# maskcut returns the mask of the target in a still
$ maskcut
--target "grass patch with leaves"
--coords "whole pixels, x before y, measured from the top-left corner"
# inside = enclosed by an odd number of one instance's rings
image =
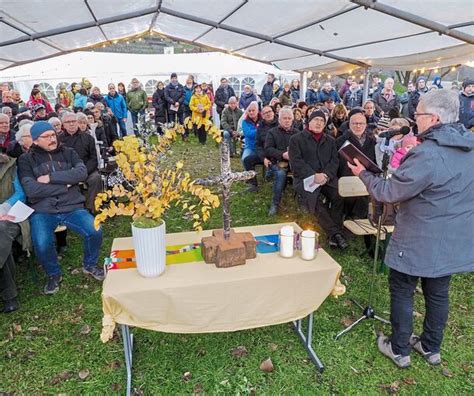
[[[329,297],[315,314],[314,347],[327,369],[322,375],[318,374],[289,324],[229,333],[189,335],[169,334],[134,329],[135,339],[133,386],[136,394],[157,395],[193,394],[332,395],[470,395],[474,394],[473,303],[473,284],[471,275],[454,276],[451,288],[450,314],[442,351],[443,365],[431,368],[418,355],[412,354],[412,368],[400,370],[378,352],[375,343],[375,331],[383,329],[379,323],[366,322],[338,342],[334,341],[335,334],[360,315],[359,309],[350,302],[351,297],[364,302],[367,295],[371,263],[360,240],[352,241],[347,252],[328,251],[342,266],[344,273],[342,280],[347,286],[347,294],[337,299]],[[0,391],[18,394],[124,394],[125,374],[122,343],[118,336],[106,344],[100,342],[102,312],[100,283],[84,277],[81,271],[82,245],[78,237],[71,232],[68,237],[68,250],[60,262],[65,274],[61,289],[55,296],[45,296],[41,292],[44,281],[43,272],[33,261],[19,265],[18,277],[21,309],[13,314],[0,314]],[[245,193],[245,183],[236,183],[232,190],[232,226],[239,226],[294,221],[304,226],[312,223],[312,218],[298,214],[291,187],[286,191],[281,216],[267,218],[271,197],[271,183],[262,183],[259,193]],[[186,144],[180,142],[175,145],[170,161],[185,160],[185,169],[195,177],[206,177],[220,172],[218,149],[213,141],[202,147],[194,142]],[[130,220],[117,218],[105,224],[101,259],[109,253],[113,238],[131,235]],[[377,274],[375,308],[386,318],[389,314],[389,299],[386,275]],[[165,218],[168,232],[190,231],[193,223],[177,209],[172,209]],[[417,331],[421,330],[424,304],[421,294],[415,294],[415,324]],[[205,228],[218,228],[222,226],[220,210],[215,210]],[[267,373],[259,369],[260,363],[270,357],[274,365],[274,372]],[[232,159],[233,169],[241,169],[239,159]]]

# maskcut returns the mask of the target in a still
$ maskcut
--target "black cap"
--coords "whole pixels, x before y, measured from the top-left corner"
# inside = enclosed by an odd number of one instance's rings
[[[356,107],[352,109],[351,109],[348,115],[348,117],[349,121],[351,117],[356,114],[361,114],[365,115],[364,109],[361,107]]]
[[[316,110],[311,113],[306,122],[307,125],[309,125],[309,124],[314,118],[319,117],[323,119],[325,123],[327,122],[325,113],[321,110]]]

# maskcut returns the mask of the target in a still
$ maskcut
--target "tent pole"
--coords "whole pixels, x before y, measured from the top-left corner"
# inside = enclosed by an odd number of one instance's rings
[[[363,102],[366,103],[364,102],[368,99],[369,89],[370,71],[370,68],[366,68],[365,71],[364,89],[363,92]]]
[[[305,97],[305,93],[307,89],[307,72],[300,72],[300,99],[303,99],[303,101]]]

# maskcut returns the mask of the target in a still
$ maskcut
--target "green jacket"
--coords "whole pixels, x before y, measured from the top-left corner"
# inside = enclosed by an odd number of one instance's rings
[[[143,89],[139,88],[137,89],[128,91],[126,95],[126,100],[127,106],[130,111],[139,112],[145,109],[148,105],[148,98],[146,93]]]
[[[243,111],[237,107],[237,108],[233,110],[229,107],[226,107],[223,111],[221,117],[221,129],[227,131],[232,131],[230,130],[237,131],[238,129],[238,122],[241,117],[243,113]]]
[[[17,159],[11,158],[10,161],[4,164],[0,164],[0,203],[2,203],[9,199],[14,193],[14,188],[13,186],[15,177],[17,173],[16,160]],[[31,236],[29,220],[28,219],[18,224],[20,226],[21,234],[18,239],[22,246],[23,250],[27,251],[31,251],[32,247],[31,242]]]

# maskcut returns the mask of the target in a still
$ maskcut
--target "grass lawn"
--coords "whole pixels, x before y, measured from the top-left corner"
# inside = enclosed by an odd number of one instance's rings
[[[471,275],[454,276],[451,288],[451,310],[442,351],[443,365],[431,368],[419,355],[412,354],[412,368],[400,370],[378,352],[375,343],[376,331],[383,329],[379,323],[366,322],[338,342],[334,341],[335,334],[344,328],[343,323],[360,316],[360,311],[348,300],[355,297],[364,303],[367,295],[371,261],[365,254],[362,241],[355,239],[345,253],[330,250],[323,239],[322,244],[343,268],[347,294],[337,299],[329,297],[315,314],[314,347],[327,369],[322,375],[318,374],[289,324],[232,333],[189,335],[167,334],[136,329],[133,382],[134,394],[156,395],[196,394],[335,395],[470,395],[474,394],[473,284]],[[0,314],[0,392],[29,395],[36,394],[124,394],[125,374],[122,345],[119,336],[104,345],[99,339],[102,315],[100,283],[86,278],[77,270],[81,265],[81,240],[71,233],[68,237],[68,250],[61,262],[65,277],[60,291],[54,296],[44,296],[41,291],[44,284],[43,271],[33,263],[20,265],[18,273],[21,310],[9,315]],[[295,221],[303,226],[311,223],[312,219],[298,214],[291,189],[286,190],[281,216],[267,218],[271,195],[271,183],[265,183],[257,194],[245,193],[246,184],[240,183],[233,187],[232,208],[233,226]],[[213,141],[201,148],[193,139],[192,143],[177,143],[170,158],[174,162],[183,157],[187,169],[196,177],[219,173],[218,150]],[[102,258],[109,253],[113,237],[131,235],[129,219],[115,219],[105,224]],[[388,318],[389,300],[386,275],[377,275],[375,306],[380,314]],[[190,231],[192,224],[176,211],[171,211],[166,219],[168,232]],[[415,329],[420,330],[424,311],[423,297],[416,293]],[[270,356],[276,369],[271,373],[264,373],[259,368],[260,362]],[[221,212],[216,210],[206,228],[221,228]],[[242,345],[249,351],[244,357],[234,357],[231,350]],[[233,159],[233,169],[242,169],[239,160]],[[185,372],[191,372],[191,378],[182,378]]]

